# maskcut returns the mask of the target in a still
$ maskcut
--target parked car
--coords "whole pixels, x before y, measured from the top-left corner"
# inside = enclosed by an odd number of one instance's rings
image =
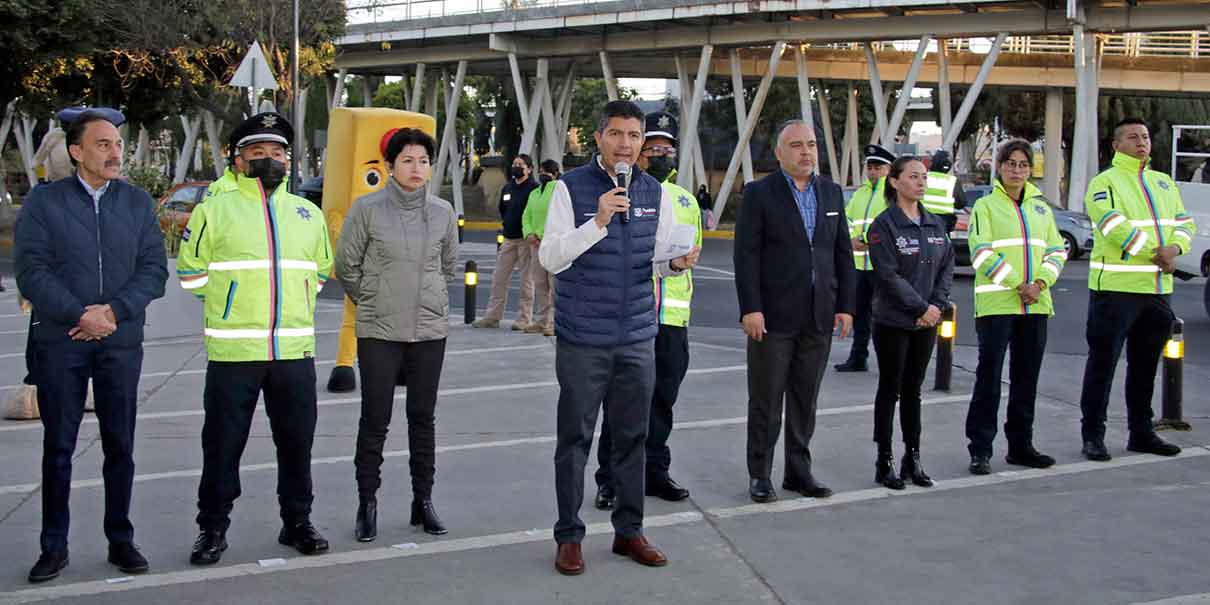
[[[159,219],[161,229],[165,234],[174,231],[178,233],[183,232],[190,218],[193,207],[202,201],[210,181],[193,181],[172,186],[161,198],[157,205],[157,215]]]
[[[322,208],[322,203],[323,175],[304,181],[300,187],[297,194],[312,202],[317,206]]]
[[[1086,214],[1057,207],[1047,199],[1053,211],[1057,227],[1064,240],[1069,260],[1079,259],[1090,252],[1093,244],[1092,223]],[[957,222],[950,235],[955,247],[956,264],[968,267],[971,263],[968,242],[969,208],[978,199],[989,194],[993,188],[989,185],[978,185],[964,189],[968,203],[968,208],[956,212]]]

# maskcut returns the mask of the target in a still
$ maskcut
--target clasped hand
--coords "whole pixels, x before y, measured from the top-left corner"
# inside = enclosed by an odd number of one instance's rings
[[[941,317],[941,310],[936,306],[930,304],[924,314],[921,315],[916,321],[916,326],[922,328],[930,328],[936,326]]]
[[[85,312],[81,317],[77,326],[70,330],[68,334],[74,341],[98,341],[111,335],[117,329],[117,322],[110,305],[90,305],[85,308]]]

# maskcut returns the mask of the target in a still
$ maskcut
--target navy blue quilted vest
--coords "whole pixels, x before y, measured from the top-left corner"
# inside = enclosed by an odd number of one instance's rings
[[[628,190],[631,220],[624,224],[616,213],[607,227],[608,235],[576,259],[569,268],[556,275],[556,336],[578,345],[595,346],[615,346],[632,344],[655,338],[658,330],[655,310],[652,277],[652,265],[662,188],[655,179],[635,168]],[[595,158],[587,164],[571,171],[560,177],[570,192],[576,227],[592,220],[596,213],[600,196],[615,187],[613,180],[600,166]]]

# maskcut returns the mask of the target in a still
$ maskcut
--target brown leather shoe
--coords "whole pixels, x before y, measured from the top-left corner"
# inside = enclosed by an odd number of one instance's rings
[[[583,573],[584,569],[584,562],[582,556],[581,545],[578,543],[567,543],[558,545],[555,567],[558,572],[564,575],[579,575]]]
[[[626,538],[616,535],[613,543],[612,552],[616,554],[626,556],[643,565],[657,567],[666,565],[668,561],[666,557],[660,550],[647,540],[645,536],[640,535],[633,538]]]

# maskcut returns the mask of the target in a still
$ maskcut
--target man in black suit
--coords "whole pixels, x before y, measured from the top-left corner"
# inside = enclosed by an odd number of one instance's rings
[[[835,183],[815,173],[819,154],[813,129],[799,119],[784,124],[778,134],[775,153],[781,169],[746,186],[736,228],[734,254],[735,278],[743,328],[748,337],[747,350],[749,398],[747,460],[750,478],[750,495],[755,502],[770,502],[777,498],[771,482],[772,459],[781,426],[783,401],[787,396],[784,489],[819,498],[831,496],[832,491],[812,477],[809,443],[815,428],[816,401],[829,354],[833,329],[843,338],[849,334],[855,305],[855,272],[842,191]]]

